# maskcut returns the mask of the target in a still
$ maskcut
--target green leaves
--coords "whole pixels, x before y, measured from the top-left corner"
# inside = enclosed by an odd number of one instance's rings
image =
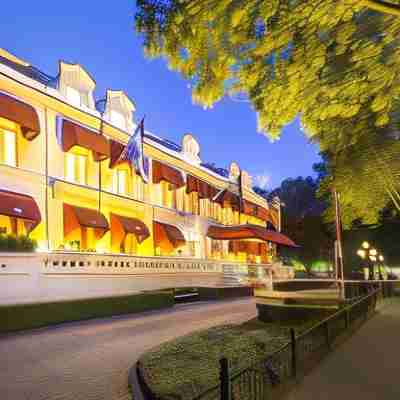
[[[167,61],[169,66],[191,81],[193,102],[209,108],[224,96],[240,92],[247,95],[258,116],[258,129],[272,140],[279,139],[282,128],[300,114],[306,133],[329,157],[332,175],[338,182],[346,180],[344,173],[356,177],[343,185],[351,215],[356,219],[360,210],[354,199],[362,196],[360,202],[373,209],[385,203],[388,197],[381,177],[374,175],[374,179],[382,183],[378,198],[374,195],[365,200],[359,190],[361,175],[370,176],[370,163],[377,149],[366,146],[365,138],[377,139],[376,132],[391,132],[395,129],[393,122],[400,110],[393,100],[400,97],[400,18],[368,8],[365,1],[353,0],[316,0],[312,2],[308,0],[139,0],[137,4],[136,25],[138,32],[143,35],[145,52],[151,56],[163,56]],[[380,144],[384,150],[388,148],[385,135],[380,135]],[[368,221],[375,218],[372,212],[362,214]],[[351,183],[354,187],[351,192],[346,187]],[[353,151],[362,147],[363,152]]]

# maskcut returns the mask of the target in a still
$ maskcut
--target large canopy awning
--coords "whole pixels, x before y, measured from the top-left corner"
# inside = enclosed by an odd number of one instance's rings
[[[111,223],[116,222],[117,221],[121,226],[125,233],[126,234],[130,233],[135,235],[137,239],[138,243],[141,243],[150,236],[149,228],[144,224],[140,219],[123,216],[111,213]]]
[[[78,226],[83,227],[89,228],[93,228],[99,231],[102,235],[109,230],[109,225],[107,220],[105,216],[100,212],[98,210],[75,206],[68,204],[64,203],[64,231],[65,235],[66,235]]]
[[[3,215],[23,219],[28,232],[32,231],[41,221],[41,214],[38,206],[36,202],[32,197],[27,195],[9,191],[4,190],[0,190],[0,215]]]
[[[0,117],[10,120],[20,125],[23,136],[28,140],[32,140],[38,136],[40,132],[40,127],[38,115],[35,109],[31,106],[15,98],[4,93],[0,93]]]
[[[247,224],[247,225],[226,226],[218,225],[213,225],[209,227],[207,234],[208,237],[218,240],[232,240],[253,239],[257,239],[278,244],[281,245],[291,247],[298,247],[290,238],[278,232],[270,230],[260,226]]]
[[[185,186],[185,182],[182,173],[178,170],[174,168],[160,162],[153,160],[152,164],[153,172],[152,170],[153,178],[153,183],[159,183],[162,181],[166,181],[174,185],[178,188]]]
[[[175,246],[173,247],[178,247],[184,245],[186,241],[181,231],[176,227],[175,226],[155,221],[154,223],[155,237],[156,241],[158,237],[162,236],[159,234],[161,229],[164,232],[168,238],[168,240]]]
[[[101,161],[110,157],[110,145],[108,140],[104,136],[71,121],[63,119],[62,124],[62,148],[65,153],[75,146],[79,146],[92,151],[94,161]]]

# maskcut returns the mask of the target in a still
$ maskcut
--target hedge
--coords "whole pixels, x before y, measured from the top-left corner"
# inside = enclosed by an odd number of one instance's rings
[[[0,332],[5,332],[42,327],[57,324],[64,322],[83,320],[100,317],[106,317],[118,315],[172,307],[174,303],[173,291],[155,291],[124,296],[101,298],[95,298],[67,301],[63,301],[47,303],[42,303],[0,306]]]
[[[251,287],[243,286],[238,286],[234,287],[199,287],[198,290],[200,300],[220,300],[241,297],[247,297],[252,296],[252,292],[253,292]]]

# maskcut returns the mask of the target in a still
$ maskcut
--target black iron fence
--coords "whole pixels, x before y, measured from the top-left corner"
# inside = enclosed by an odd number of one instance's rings
[[[274,397],[274,390],[304,374],[323,358],[339,338],[355,329],[371,316],[375,309],[378,299],[392,295],[392,290],[384,284],[366,286],[361,289],[355,288],[352,292],[353,301],[332,315],[303,333],[297,336],[293,328],[290,332],[290,341],[272,354],[240,370],[232,367],[226,358],[220,359],[220,384],[213,387],[199,396],[194,400],[259,400],[270,399]]]

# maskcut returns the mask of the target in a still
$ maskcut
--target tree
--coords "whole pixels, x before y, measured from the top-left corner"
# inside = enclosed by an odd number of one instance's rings
[[[316,180],[311,177],[298,177],[294,179],[290,178],[283,181],[280,186],[267,194],[269,200],[277,196],[283,201],[284,205],[282,215],[282,232],[288,236],[300,246],[299,250],[295,252],[295,257],[310,270],[316,261],[323,261],[329,263],[332,261],[333,242],[333,235],[329,225],[324,222],[322,215],[325,208],[325,202],[316,197],[316,192],[318,188],[319,176]],[[314,165],[314,170],[324,176],[324,163],[319,163]]]
[[[273,140],[279,138],[282,127],[299,115],[305,132],[313,142],[317,142],[328,159],[332,178],[324,181],[339,185],[343,171],[349,171],[348,159],[354,149],[363,148],[363,153],[371,156],[358,162],[358,168],[366,168],[369,172],[374,162],[374,148],[368,147],[366,138],[373,137],[379,132],[389,137],[399,129],[400,63],[400,1],[332,0],[201,0],[137,0],[136,28],[143,35],[146,54],[151,57],[164,56],[171,68],[180,72],[191,84],[194,102],[210,107],[225,95],[249,99],[257,113],[259,130]],[[379,187],[380,205],[386,202],[387,183],[382,180]],[[356,182],[352,194],[364,198],[356,189],[362,186]],[[386,149],[390,145],[381,143]]]

